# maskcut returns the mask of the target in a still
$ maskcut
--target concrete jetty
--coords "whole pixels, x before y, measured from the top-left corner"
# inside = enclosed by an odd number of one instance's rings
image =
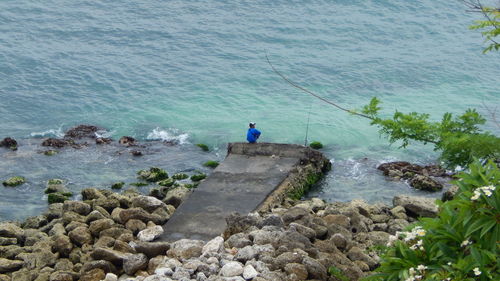
[[[159,241],[173,241],[185,238],[190,239],[209,240],[216,236],[221,235],[226,227],[226,217],[235,212],[246,214],[271,208],[291,194],[299,195],[330,168],[330,162],[320,152],[304,146],[287,144],[263,143],[252,144],[244,143],[229,143],[227,157],[214,171],[209,177],[199,184],[198,188],[181,204],[167,223],[163,226],[164,232]]]

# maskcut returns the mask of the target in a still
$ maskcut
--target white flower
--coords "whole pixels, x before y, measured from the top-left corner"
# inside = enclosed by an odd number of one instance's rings
[[[419,249],[422,251],[424,251],[424,247],[422,245]]]
[[[416,275],[415,278],[415,280],[420,280],[424,277],[421,275]]]
[[[424,229],[418,229],[416,232],[417,235],[420,236],[425,236],[426,232]]]
[[[407,281],[415,281],[415,278],[411,276],[406,279],[404,280]]]
[[[453,264],[450,262],[448,262],[447,265],[450,266]]]
[[[482,272],[480,271],[478,267],[477,267],[473,269],[475,275],[477,276],[481,275]]]
[[[467,246],[468,245],[472,244],[472,242],[467,239],[463,241],[460,246],[463,247]]]
[[[417,268],[418,271],[425,271],[427,268],[427,266],[423,265],[419,265]]]
[[[421,246],[423,245],[423,240],[418,240],[416,244],[416,245]]]
[[[479,199],[480,195],[479,193],[475,193],[471,198],[472,201],[474,201],[478,199]]]
[[[417,245],[413,245],[409,248],[412,250],[416,250],[418,246]]]
[[[409,269],[409,273],[412,277],[416,272],[415,269],[413,267]]]
[[[489,197],[493,194],[492,193],[490,190],[485,190],[483,191],[486,196]]]

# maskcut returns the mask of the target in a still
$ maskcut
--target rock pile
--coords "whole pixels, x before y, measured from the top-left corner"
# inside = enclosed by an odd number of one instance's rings
[[[379,258],[373,246],[387,244],[390,235],[405,228],[419,216],[435,216],[437,209],[432,202],[414,197],[400,196],[395,198],[393,207],[380,204],[370,205],[358,199],[348,203],[326,203],[319,199],[304,201],[286,200],[282,206],[276,206],[269,211],[242,216],[235,213],[227,218],[227,227],[224,233],[208,242],[184,239],[171,243],[154,241],[163,231],[162,225],[168,220],[176,209],[170,202],[177,205],[185,195],[176,187],[168,192],[163,200],[129,191],[119,195],[110,191],[89,188],[82,191],[83,201],[67,201],[50,205],[48,211],[41,215],[29,218],[22,223],[0,222],[0,281],[10,280],[21,281],[110,281],[114,280],[135,281],[168,281],[172,280],[191,281],[216,280],[237,281],[252,280],[256,281],[275,280],[341,280],[327,274],[331,266],[348,280],[359,280],[378,266]]]
[[[429,191],[438,191],[443,188],[443,184],[435,178],[441,178],[449,176],[443,168],[438,165],[434,165],[422,166],[402,161],[395,162],[383,163],[376,168],[383,171],[384,175],[392,178],[398,180],[402,179],[407,180],[410,185],[411,186],[417,189]]]

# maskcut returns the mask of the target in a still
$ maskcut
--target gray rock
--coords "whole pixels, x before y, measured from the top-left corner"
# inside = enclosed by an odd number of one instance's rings
[[[311,240],[312,241],[314,240],[316,236],[316,232],[312,229],[306,226],[302,225],[298,223],[290,223],[289,226],[290,229],[293,229],[300,233]]]
[[[143,230],[146,229],[146,224],[140,220],[134,219],[129,219],[125,225],[126,228],[130,230],[136,235],[138,232]]]
[[[141,196],[137,196],[132,199],[132,207],[139,207],[151,213],[152,212],[158,208],[163,206],[166,207],[166,204],[164,203],[160,200],[154,197],[139,195]]]
[[[61,258],[62,257],[68,257],[71,252],[73,248],[73,244],[71,242],[69,237],[65,235],[61,234],[60,234],[53,236],[52,239],[54,242],[52,248],[53,251],[59,253]]]
[[[10,238],[0,237],[0,246],[14,245],[17,244],[17,238]]]
[[[130,255],[125,258],[123,262],[123,268],[125,272],[129,275],[131,275],[135,274],[138,270],[142,270],[147,268],[148,263],[148,259],[146,255],[145,255],[141,253],[140,254]]]
[[[360,248],[356,247],[352,247],[347,254],[347,256],[350,260],[355,261],[361,261],[367,264],[370,268],[370,269],[374,269],[377,265],[377,262],[372,258],[363,252]]]
[[[422,197],[410,196],[398,195],[393,198],[393,202],[394,206],[400,206],[404,207],[408,215],[415,217],[436,217],[438,212],[438,206],[434,203],[435,199],[428,198]]]
[[[322,264],[315,260],[309,257],[304,257],[302,264],[306,267],[308,274],[309,279],[326,280],[327,278],[327,270]]]
[[[66,235],[67,233],[62,223],[57,223],[53,225],[53,226],[48,233],[50,235],[48,236],[62,235]]]
[[[258,273],[252,265],[248,265],[244,267],[243,272],[243,278],[247,280],[250,280],[256,277],[257,277]]]
[[[326,216],[322,219],[329,225],[334,224],[339,225],[345,228],[350,228],[350,219],[349,217],[344,215],[339,215],[331,214]]]
[[[409,225],[409,222],[405,220],[401,219],[396,219],[389,221],[388,225],[387,230],[390,234],[394,234],[398,231],[400,231],[404,229],[405,227]]]
[[[3,237],[15,238],[19,241],[24,241],[24,230],[15,224],[13,223],[3,222],[5,223],[0,223],[0,236]]]
[[[91,222],[89,228],[90,233],[94,236],[97,237],[98,237],[100,232],[107,229],[111,228],[114,224],[114,221],[111,219],[104,218],[106,219],[101,219],[94,221]]]
[[[88,216],[87,215],[86,223],[89,224],[94,221],[101,219],[103,219],[108,218],[105,216],[100,212],[96,210],[92,210],[94,211],[90,212]]]
[[[249,245],[252,245],[252,243],[249,238],[247,233],[237,233],[235,234],[230,236],[226,241],[227,244],[229,248],[234,248],[232,247],[238,248],[242,248]]]
[[[48,223],[47,217],[44,215],[40,215],[38,216],[30,217],[25,220],[23,224],[23,228],[30,228],[37,229],[42,227]]]
[[[302,208],[298,207],[294,207],[290,209],[282,216],[283,221],[287,224],[300,219],[309,214],[310,213],[306,210]]]
[[[279,215],[274,214],[270,214],[272,215],[267,216],[259,223],[259,227],[261,228],[265,226],[273,226],[280,227],[278,228],[284,227],[284,223],[282,219]]]
[[[108,248],[97,248],[89,255],[95,260],[103,260],[108,261],[114,264],[118,265],[122,264],[127,257],[132,256],[130,255],[132,254],[119,252]]]
[[[386,232],[380,231],[374,231],[368,233],[369,240],[375,245],[385,246],[389,240],[389,238],[390,234]]]
[[[235,258],[236,260],[244,263],[245,262],[249,260],[254,259],[257,255],[257,253],[253,246],[247,246],[243,248],[238,250],[238,252],[235,256]]]
[[[209,241],[203,246],[202,250],[202,254],[205,256],[206,256],[223,252],[224,248],[224,239],[220,236],[218,236]]]
[[[179,259],[188,259],[194,257],[199,257],[202,253],[202,249],[204,245],[204,242],[200,240],[181,239],[171,244],[171,248],[166,252],[169,257],[173,257]]]
[[[273,266],[275,269],[279,269],[283,270],[287,264],[294,263],[302,263],[304,257],[299,253],[295,251],[293,252],[286,252],[278,256],[274,259]]]
[[[111,262],[103,260],[99,260],[95,261],[91,261],[84,263],[82,267],[80,273],[81,271],[82,275],[87,272],[89,272],[95,269],[99,269],[103,271],[103,273],[106,273],[110,272],[114,273],[118,273],[116,268]],[[102,279],[103,277],[104,279],[104,274],[103,275]]]
[[[289,275],[296,274],[294,275],[298,278],[295,280],[306,280],[308,276],[308,272],[306,267],[302,264],[296,263],[290,263],[285,266],[285,272]]]
[[[145,242],[150,242],[154,240],[160,236],[164,231],[162,227],[157,225],[156,225],[152,227],[149,227],[139,232],[137,236],[140,241]]]
[[[225,264],[221,269],[220,274],[225,277],[231,277],[238,276],[242,274],[244,270],[242,265],[240,263],[232,261]]]
[[[192,192],[191,190],[182,186],[180,186],[175,188],[168,191],[164,199],[163,200],[164,203],[168,205],[172,205],[176,208],[180,205],[185,198]]]

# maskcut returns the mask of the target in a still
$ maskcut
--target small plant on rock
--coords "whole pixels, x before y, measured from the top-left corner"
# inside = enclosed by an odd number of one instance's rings
[[[170,179],[167,179],[157,182],[158,185],[167,187],[171,187],[175,182],[176,181],[172,178],[168,178]]]
[[[113,184],[112,184],[111,188],[114,189],[119,189],[124,188],[122,187],[126,184],[123,182],[118,182]]]
[[[176,180],[183,180],[189,178],[189,175],[188,175],[184,173],[177,173],[173,175],[172,178]]]
[[[168,173],[164,170],[160,168],[154,167],[152,167],[148,170],[141,170],[137,172],[139,180],[140,178],[149,182],[155,182],[163,180],[168,178]]]
[[[24,177],[19,176],[15,176],[8,179],[2,183],[5,186],[14,187],[25,183],[26,181]]]
[[[314,141],[310,143],[309,146],[314,149],[319,149],[323,148],[323,144],[321,142],[317,141]]]
[[[201,144],[196,144],[196,146],[200,147],[202,150],[207,152],[209,151],[209,147],[207,145],[200,143]]]
[[[202,180],[206,178],[206,174],[202,174],[204,173],[200,174],[192,175],[190,179],[194,182],[197,182]]]
[[[218,161],[214,161],[210,160],[210,161],[205,162],[203,165],[207,167],[214,168],[216,168],[219,164],[219,162]]]

